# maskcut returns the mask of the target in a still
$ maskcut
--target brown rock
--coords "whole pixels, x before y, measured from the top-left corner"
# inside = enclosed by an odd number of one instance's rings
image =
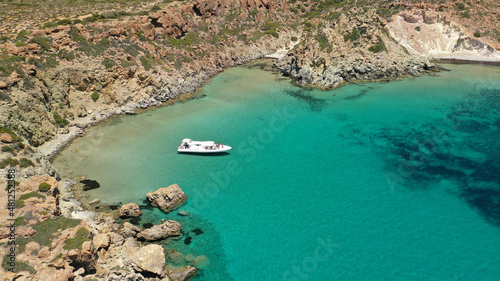
[[[102,248],[108,248],[110,244],[110,238],[108,234],[106,233],[100,233],[102,234],[98,234],[93,237],[93,243],[97,250],[101,249]]]
[[[122,218],[135,217],[141,216],[142,214],[142,212],[137,204],[133,203],[129,203],[124,205],[120,208],[119,216]]]
[[[130,237],[135,237],[140,231],[141,233],[141,228],[138,227],[128,222],[125,222],[123,225],[123,229],[121,230],[121,234],[122,236],[127,238]]]
[[[168,250],[167,256],[170,262],[174,263],[175,264],[184,263],[185,261],[184,255],[180,252],[177,251],[173,249],[169,251]]]
[[[36,270],[33,280],[55,281],[66,281],[72,279],[74,276],[71,268],[72,267],[61,270],[57,270],[59,269],[53,267],[47,266]]]
[[[141,248],[135,247],[129,247],[125,249],[125,254],[123,255],[126,260],[126,263],[133,267],[136,272],[152,273],[161,276],[165,268],[165,256],[164,251],[162,246],[155,244],[150,244],[146,246]]]
[[[161,188],[154,192],[149,192],[146,196],[153,206],[159,207],[163,212],[169,212],[178,207],[187,200],[187,196],[176,183],[169,186],[164,188]]]
[[[162,240],[168,237],[172,236],[176,236],[180,234],[182,227],[178,222],[173,220],[169,220],[164,223],[159,225],[155,225],[152,227],[144,230],[137,234],[137,238],[143,240],[151,241]]]
[[[0,135],[0,141],[4,143],[12,143],[12,136],[8,133],[3,133],[1,134]]]
[[[192,276],[198,273],[195,267],[190,266],[186,266],[181,269],[176,271],[172,271],[167,274],[171,281],[183,281],[188,279]]]

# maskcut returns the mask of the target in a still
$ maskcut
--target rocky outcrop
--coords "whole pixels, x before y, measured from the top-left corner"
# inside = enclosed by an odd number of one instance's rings
[[[143,230],[142,229],[128,222],[126,222],[123,224],[123,228],[120,233],[122,236],[127,238],[130,237],[136,237],[138,233],[139,233]]]
[[[169,220],[159,225],[155,225],[151,227],[144,230],[137,234],[137,238],[141,240],[152,241],[162,240],[168,237],[172,236],[176,236],[180,234],[182,227],[177,221]]]
[[[140,248],[138,247],[130,247],[125,249],[124,257],[126,264],[130,265],[136,272],[140,273],[151,274],[151,273],[160,276],[164,273],[165,267],[165,255],[163,249],[160,245],[151,244]]]
[[[12,143],[12,136],[10,134],[6,133],[2,133],[1,135],[0,133],[0,141],[3,143]]]
[[[407,75],[417,75],[424,71],[425,60],[417,56],[413,57],[407,54],[405,49],[391,39],[387,33],[383,32],[386,22],[372,10],[366,13],[354,8],[350,13],[341,15],[338,19],[326,23],[316,31],[316,35],[306,38],[283,58],[276,62],[275,66],[286,75],[290,76],[295,83],[304,86],[317,86],[328,89],[336,87],[344,83],[368,80],[379,80],[386,81]]]
[[[175,271],[168,269],[167,270],[167,274],[170,280],[173,281],[182,281],[187,280],[192,276],[196,275],[198,270],[194,267],[190,266],[186,266],[176,271]]]
[[[124,205],[120,208],[119,215],[122,218],[137,217],[142,215],[142,212],[137,204],[133,203],[129,203]]]
[[[159,208],[165,212],[169,212],[180,206],[182,204],[187,200],[187,196],[177,184],[173,184],[167,187],[158,189],[157,191],[147,193],[146,197],[150,203],[154,206]]]
[[[391,35],[396,41],[407,49],[412,54],[436,58],[452,58],[470,60],[497,61],[500,62],[500,53],[496,51],[493,47],[477,38],[473,37],[473,31],[470,31],[453,21],[451,15],[444,15],[438,12],[424,10],[422,9],[415,9],[413,10],[401,13],[392,17],[392,21],[387,26]]]
[[[91,273],[95,271],[96,267],[96,261],[94,256],[92,253],[85,249],[80,250],[76,249],[72,249],[62,258],[66,261],[72,266],[76,268],[83,268],[87,273]]]

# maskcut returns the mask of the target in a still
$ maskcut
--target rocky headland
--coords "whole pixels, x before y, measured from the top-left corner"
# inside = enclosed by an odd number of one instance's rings
[[[20,280],[184,280],[196,274],[196,268],[208,264],[205,256],[185,257],[174,249],[166,250],[155,242],[181,235],[182,225],[172,220],[142,228],[130,222],[143,214],[137,204],[126,204],[115,210],[107,209],[99,213],[89,210],[100,204],[96,198],[85,199],[82,189],[82,179],[62,179],[49,161],[65,144],[99,122],[119,114],[134,114],[139,110],[192,98],[201,85],[226,68],[269,55],[276,59],[274,65],[296,85],[329,89],[348,83],[367,81],[384,81],[436,71],[435,59],[452,58],[499,61],[498,3],[491,0],[472,3],[427,1],[412,2],[356,1],[199,0],[134,3],[128,10],[109,12],[110,6],[103,4],[102,9],[71,16],[56,15],[57,20],[41,23],[52,18],[39,15],[19,26],[8,22],[2,27],[13,27],[10,33],[3,28],[0,41],[0,185],[7,187],[9,169],[15,170],[16,198],[13,217],[8,209],[1,209],[0,250],[4,257],[9,253],[10,217],[15,219],[17,273],[7,272],[7,260],[2,260],[0,275]],[[144,196],[155,206],[168,212],[182,205],[188,198],[176,184]],[[1,206],[9,206],[8,189],[0,188]],[[186,261],[186,267],[177,267],[169,264],[168,259]],[[181,210],[179,215],[188,216],[189,210]],[[144,6],[145,11],[133,11]]]

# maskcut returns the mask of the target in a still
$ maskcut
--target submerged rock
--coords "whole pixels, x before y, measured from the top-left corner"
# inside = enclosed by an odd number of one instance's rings
[[[169,212],[180,206],[182,204],[187,200],[187,196],[176,183],[164,188],[161,188],[154,192],[149,192],[146,196],[153,206],[158,207],[165,212]]]
[[[178,215],[183,216],[188,216],[190,213],[190,211],[186,210],[181,210],[177,212]]]
[[[142,212],[137,204],[133,203],[129,203],[122,206],[119,212],[119,216],[122,218],[137,217],[142,215]]]
[[[164,223],[159,225],[155,225],[152,227],[144,230],[137,234],[137,238],[141,240],[153,241],[157,240],[161,240],[171,236],[175,236],[179,235],[182,228],[179,222],[173,220],[169,220]]]
[[[189,266],[185,266],[179,270],[175,270],[175,271],[168,269],[168,270],[167,274],[171,281],[183,281],[188,279],[192,276],[196,274],[197,274],[197,270],[195,267]]]

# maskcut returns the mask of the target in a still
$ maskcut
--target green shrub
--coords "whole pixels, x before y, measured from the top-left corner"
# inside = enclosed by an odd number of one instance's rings
[[[386,50],[386,47],[384,42],[383,41],[381,37],[378,37],[378,41],[376,45],[369,47],[368,50],[374,53],[377,53],[382,51],[383,50],[387,51]]]
[[[33,240],[42,246],[50,246],[52,243],[52,235],[59,230],[64,230],[68,228],[76,227],[82,221],[80,220],[67,218],[65,217],[58,217],[52,220],[50,217],[44,222],[40,222],[32,226],[37,232],[30,238],[28,242]]]
[[[44,192],[48,191],[49,189],[50,191],[51,185],[45,182],[41,182],[43,183],[40,183],[39,187],[39,191]]]
[[[146,71],[150,70],[156,62],[154,58],[151,55],[141,56],[140,59],[141,63]]]
[[[30,274],[34,274],[35,272],[35,268],[25,262],[20,261],[16,261],[14,272],[28,271]],[[11,268],[9,264],[10,260],[10,258],[8,255],[4,255],[4,256],[2,260],[2,266],[5,271],[8,271],[9,268]]]
[[[94,91],[91,95],[91,97],[95,103],[99,98],[100,96],[98,92],[96,91]]]
[[[358,29],[354,29],[352,33],[349,33],[344,36],[344,40],[345,42],[350,41],[355,41],[359,39],[361,35],[360,31]]]
[[[421,30],[420,26],[418,26],[414,29],[418,32],[422,31]]]
[[[315,36],[316,41],[318,42],[321,49],[322,50],[327,49],[327,52],[331,52],[331,51],[333,48],[333,46],[329,41],[327,37],[324,33],[320,32]]]
[[[38,36],[36,36],[32,38],[30,42],[32,42],[38,44],[42,49],[46,51],[51,49],[50,42],[52,40],[46,37]]]
[[[299,39],[297,37],[293,36],[291,37],[291,41],[295,42]]]
[[[259,9],[255,8],[250,11],[250,15],[253,16],[257,15],[259,11],[257,10]]]
[[[12,146],[14,149],[19,151],[20,150],[25,148],[25,146],[23,142],[16,142],[18,143],[14,143]]]
[[[7,145],[3,147],[2,147],[1,151],[4,152],[8,152],[12,154],[14,156],[18,155],[17,154],[14,149],[15,148],[10,147],[12,146],[7,146]]]
[[[71,60],[75,59],[75,56],[73,52],[68,52],[67,50],[63,49],[61,49],[58,54],[58,56],[60,59],[64,59],[69,61],[73,61]]]
[[[105,58],[102,62],[102,63],[107,69],[117,65],[117,64],[113,59],[109,58]]]
[[[50,22],[46,22],[43,24],[43,28],[51,28],[57,26],[56,23]]]
[[[58,25],[68,25],[72,24],[72,20],[68,19],[64,19],[59,21],[55,24]]]
[[[54,119],[58,126],[63,127],[67,125],[68,123],[69,125],[69,121],[61,117],[57,111],[54,111],[53,116]]]
[[[17,226],[22,226],[27,224],[27,223],[24,217],[22,216],[16,218],[14,223],[16,227]]]
[[[135,65],[135,63],[131,62],[121,59],[120,58],[120,63],[122,67],[127,68],[131,66]]]
[[[17,41],[15,44],[16,47],[22,47],[27,46],[27,43],[22,41]]]
[[[151,7],[151,11],[157,11],[161,9],[162,8],[158,5],[155,5]]]
[[[331,13],[324,19],[329,20],[335,20],[339,18],[342,14],[342,12],[339,12],[335,11]]]
[[[82,227],[76,232],[76,236],[73,238],[69,238],[65,240],[65,244],[62,248],[68,250],[73,249],[77,249],[81,250],[82,248],[82,243],[86,241],[92,240],[88,237],[89,233],[89,232],[86,228]]]
[[[36,191],[32,191],[32,192],[25,194],[21,195],[19,198],[19,200],[24,200],[34,197],[41,199],[41,198],[45,198],[45,196],[41,194]]]
[[[0,100],[5,101],[10,101],[11,99],[9,95],[3,91],[0,90]]]
[[[35,164],[30,160],[26,158],[21,158],[20,163],[20,167],[22,168],[26,168],[30,166],[35,166]]]
[[[478,37],[481,37],[481,33],[479,31],[475,31],[477,32],[474,32],[473,36],[474,34],[474,37],[480,38]]]
[[[1,162],[0,163],[0,168],[4,169],[4,168],[8,166],[13,167],[19,165],[19,161],[15,159],[8,157],[10,158],[5,159]]]
[[[60,253],[50,261],[52,263],[60,259],[61,257],[62,259],[62,253]]]

